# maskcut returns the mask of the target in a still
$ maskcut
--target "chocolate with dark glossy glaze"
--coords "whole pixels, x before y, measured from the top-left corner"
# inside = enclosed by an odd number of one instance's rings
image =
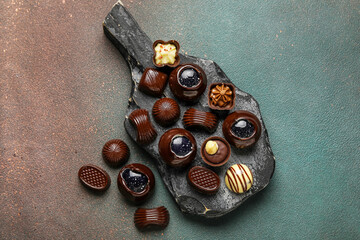
[[[155,69],[151,68],[146,68],[140,80],[138,87],[139,90],[149,95],[157,97],[161,97],[164,90],[166,86],[168,75]]]
[[[135,109],[128,117],[128,118],[137,131],[137,136],[136,141],[140,144],[144,144],[142,145],[148,144],[153,141],[154,141],[157,135],[157,133],[153,126],[152,126],[148,112],[146,109]]]
[[[102,154],[103,158],[107,164],[113,167],[118,167],[123,164],[127,161],[130,155],[130,151],[129,148],[126,143],[119,139],[113,139],[105,143],[102,150]]]
[[[162,126],[167,127],[174,124],[179,118],[180,114],[180,108],[178,104],[174,99],[170,98],[162,98],[158,100],[157,100],[154,105],[152,111],[153,116],[156,122]]]
[[[169,80],[169,85],[171,90],[175,97],[176,97],[181,100],[188,102],[192,102],[198,100],[198,99],[205,90],[207,85],[207,78],[205,73],[201,67],[195,64],[184,64],[179,66],[170,73]],[[180,77],[182,73],[187,70],[193,70],[195,71],[197,75],[199,80],[197,84],[193,86],[189,87],[181,84],[179,80]]]
[[[231,154],[231,148],[229,144],[226,140],[222,138],[217,136],[213,136],[206,139],[203,143],[201,147],[201,155],[204,162],[209,165],[213,167],[218,167],[224,165],[228,160]],[[205,147],[208,141],[210,141],[210,140],[215,142],[217,144],[218,148],[215,154],[210,154],[207,152]]]
[[[197,128],[204,129],[211,133],[215,131],[218,125],[218,120],[216,115],[210,112],[206,112],[198,110],[193,108],[189,108],[184,114],[183,119],[183,123],[185,128],[190,130],[199,129]]]
[[[152,58],[153,64],[157,67],[161,68],[162,67],[168,66],[169,67],[174,68],[178,66],[180,62],[180,57],[178,53],[179,53],[180,45],[176,40],[162,41],[164,40],[156,40],[153,44],[153,51],[154,53]],[[172,64],[156,64],[156,59],[155,61],[156,53],[155,48],[159,43],[162,44],[173,44],[176,48],[175,62]]]
[[[259,138],[261,134],[261,125],[259,120],[253,113],[246,111],[242,110],[238,110],[228,115],[224,121],[222,129],[224,135],[227,141],[231,144],[238,148],[244,148],[252,146]],[[248,137],[242,138],[236,135],[232,129],[234,125],[235,124],[241,120],[245,120],[251,124],[253,130],[251,134]]]
[[[165,132],[161,137],[158,145],[159,153],[162,159],[166,164],[170,166],[179,168],[184,167],[190,164],[194,159],[196,155],[197,148],[196,141],[192,134],[188,131],[184,129],[180,128],[174,128]],[[183,156],[178,155],[171,149],[171,145],[173,140],[178,137],[185,137],[191,144],[191,149],[188,153]]]
[[[78,176],[82,184],[89,189],[99,192],[102,192],[108,189],[111,183],[111,181],[110,177],[106,171],[95,165],[89,164],[81,167],[78,172]]]
[[[230,110],[234,108],[235,104],[235,97],[236,99],[235,89],[234,85],[230,83],[213,83],[209,86],[208,99],[208,104],[211,109],[216,110]]]
[[[219,190],[220,184],[220,179],[218,175],[216,173],[209,169],[201,166],[193,166],[189,171],[187,177],[189,184],[195,188],[198,191],[205,194],[214,194]]]
[[[136,227],[140,230],[160,229],[164,229],[168,225],[170,217],[168,210],[163,206],[158,207],[150,209],[143,208],[139,208],[135,211],[134,218],[134,222]]]
[[[137,163],[133,163],[125,166],[120,170],[117,180],[118,188],[121,193],[129,200],[133,202],[138,204],[143,202],[149,197],[150,197],[154,190],[155,184],[155,179],[153,173],[150,168],[142,164]],[[135,183],[126,181],[128,180],[124,178],[124,173],[125,171],[129,172],[129,169],[133,173],[143,176],[146,176],[147,183],[143,184],[137,179]],[[133,189],[136,187],[138,189]]]

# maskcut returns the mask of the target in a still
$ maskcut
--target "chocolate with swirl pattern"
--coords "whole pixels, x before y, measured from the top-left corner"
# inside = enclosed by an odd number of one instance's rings
[[[137,131],[137,136],[136,140],[138,143],[143,145],[148,144],[153,141],[154,141],[157,135],[157,133],[150,121],[149,115],[147,110],[145,109],[135,109],[128,117],[128,118]]]

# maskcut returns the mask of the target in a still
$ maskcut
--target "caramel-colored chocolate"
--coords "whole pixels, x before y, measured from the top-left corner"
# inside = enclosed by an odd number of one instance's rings
[[[128,160],[130,153],[130,151],[126,143],[119,139],[113,139],[105,143],[102,150],[102,154],[103,158],[107,164],[113,167],[118,167],[123,164]]]
[[[136,211],[134,215],[134,221],[135,225],[139,230],[156,229],[162,229],[166,228],[169,222],[170,216],[168,210],[163,206],[155,208],[152,209],[140,208],[139,207]]]
[[[153,173],[150,168],[142,164],[137,163],[133,163],[125,166],[120,170],[117,180],[119,190],[123,195],[128,200],[138,204],[143,202],[151,196],[153,192],[155,185],[155,179]]]
[[[222,138],[217,136],[213,136],[206,139],[203,143],[201,149],[201,155],[204,162],[209,165],[213,167],[218,167],[224,165],[228,160],[231,154],[231,148],[229,144],[226,140]],[[206,150],[206,146],[208,142],[209,142],[212,141],[216,143],[218,147],[216,152],[214,154],[210,153]]]
[[[179,65],[180,61],[180,57],[178,53],[179,53],[180,46],[178,42],[174,40],[170,40],[166,42],[162,40],[158,40],[153,43],[153,50],[154,54],[152,60],[153,60],[153,64],[157,67],[162,67],[167,66],[173,68]],[[162,45],[163,49],[165,47],[167,51],[160,51]],[[174,45],[175,49],[172,49]]]
[[[99,192],[102,192],[108,189],[111,183],[111,181],[110,177],[106,171],[95,165],[89,164],[81,167],[78,172],[78,176],[82,184],[89,189]]]
[[[205,90],[207,85],[207,80],[206,75],[202,68],[195,64],[185,64],[179,66],[170,73],[169,80],[169,85],[171,90],[175,97],[181,100],[188,102],[193,102],[198,100]]]
[[[167,131],[161,136],[158,147],[160,156],[165,163],[170,166],[179,168],[184,167],[190,164],[194,159],[196,155],[197,148],[196,141],[192,134],[188,131],[184,129],[180,128],[175,128]]]
[[[233,84],[227,83],[212,83],[209,88],[208,99],[208,104],[211,109],[218,110],[230,110],[234,108],[235,102],[235,88]]]
[[[211,133],[215,131],[218,125],[218,120],[215,114],[208,112],[201,111],[193,108],[190,108],[184,113],[183,120],[184,127],[190,130],[198,129],[199,128],[204,129],[209,132]]]
[[[214,194],[219,190],[220,184],[220,179],[218,175],[214,172],[209,169],[206,168],[201,166],[195,166],[190,169],[188,173],[188,178],[187,178],[190,185],[191,185],[198,191],[205,194]]]
[[[234,146],[238,148],[244,148],[249,147],[256,143],[259,138],[261,134],[261,124],[258,118],[252,113],[247,111],[240,110],[234,112],[227,116],[223,123],[222,130],[225,137],[228,142]],[[239,129],[239,134],[236,129],[236,128]],[[241,137],[242,131],[244,136]],[[245,124],[245,127],[241,126]],[[238,124],[240,126],[235,126]]]
[[[234,165],[233,165],[227,170],[225,178],[225,183],[229,190],[236,193],[243,193],[249,190],[251,187],[253,183],[253,175],[251,171],[246,165],[242,164],[236,164]]]
[[[178,104],[174,99],[168,98],[163,98],[158,100],[157,100],[154,105],[152,111],[153,116],[156,122],[162,126],[167,127],[174,124],[179,118],[180,114],[180,108]]]
[[[168,77],[167,74],[164,73],[152,68],[146,68],[142,76],[138,86],[138,89],[143,92],[149,95],[157,97],[161,97],[164,90],[165,89]]]
[[[146,109],[137,109],[132,112],[128,117],[128,118],[137,131],[137,136],[136,141],[140,144],[148,144],[153,141],[154,141],[157,135],[156,131],[151,124],[148,112]]]

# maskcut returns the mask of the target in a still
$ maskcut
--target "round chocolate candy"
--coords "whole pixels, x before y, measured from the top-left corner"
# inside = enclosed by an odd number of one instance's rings
[[[158,100],[157,100],[154,105],[152,111],[153,116],[156,122],[162,126],[167,127],[174,124],[179,118],[180,114],[180,108],[178,104],[174,99],[168,98],[162,98]]]
[[[109,165],[113,167],[118,167],[123,164],[128,160],[130,153],[130,151],[126,143],[119,139],[113,139],[105,143],[102,150],[102,155],[104,159],[108,164]]]
[[[252,113],[247,111],[240,110],[234,112],[227,116],[223,123],[222,131],[227,141],[231,144],[238,148],[243,148],[252,146],[259,138],[261,134],[261,124],[258,118]]]
[[[120,170],[117,181],[119,190],[127,199],[133,202],[137,203],[141,203],[145,201],[153,192],[155,185],[155,179],[152,171],[146,166],[142,164],[135,163],[131,164],[125,166]]]
[[[106,171],[95,165],[89,164],[81,167],[78,172],[78,176],[82,184],[89,189],[100,192],[102,192],[108,189],[111,183],[111,181],[110,177]]]
[[[200,66],[193,64],[185,64],[179,66],[170,73],[169,80],[169,85],[171,90],[175,96],[179,99],[184,101],[191,102],[198,100],[198,99],[205,90],[207,85],[207,79],[205,73]]]
[[[224,165],[228,160],[231,154],[231,149],[229,144],[226,140],[222,138],[217,136],[213,136],[206,139],[203,143],[201,149],[201,154],[202,158],[206,164],[207,164],[214,167],[218,167]]]
[[[160,155],[165,163],[173,167],[184,167],[188,165],[192,162],[196,155],[197,148],[195,139],[192,134],[188,131],[184,129],[179,128],[175,128],[169,130],[162,135],[160,139],[158,147]]]
[[[233,192],[238,193],[243,193],[249,190],[251,187],[253,183],[253,177],[252,173],[248,167],[246,165],[242,164],[235,164],[228,169],[225,176],[225,183],[228,188],[229,189]]]

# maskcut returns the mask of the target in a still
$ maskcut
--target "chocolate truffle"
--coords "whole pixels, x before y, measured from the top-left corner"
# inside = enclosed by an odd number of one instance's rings
[[[218,120],[215,114],[214,114],[210,112],[206,112],[194,109],[195,108],[189,108],[184,114],[183,119],[183,123],[185,128],[190,130],[199,129],[203,129],[211,133],[215,131],[218,125]]]
[[[180,57],[178,53],[180,48],[180,46],[178,42],[174,40],[170,40],[166,42],[162,40],[158,40],[153,43],[153,49],[154,53],[153,58],[153,62],[156,67],[162,67],[167,66],[172,68],[177,66],[180,62]]]
[[[153,141],[154,141],[157,135],[156,131],[151,124],[148,112],[146,109],[135,109],[128,117],[128,118],[133,126],[136,128],[137,132],[137,136],[136,140],[138,143],[143,145],[148,144]]]
[[[167,81],[168,77],[167,74],[164,73],[152,68],[146,68],[142,76],[138,86],[138,89],[143,92],[149,95],[157,97],[161,97],[166,86]]]
[[[178,104],[174,99],[168,98],[163,98],[156,101],[153,107],[152,112],[154,118],[157,123],[164,127],[167,127],[174,124],[179,118],[180,114],[180,108]]]
[[[231,154],[231,149],[229,144],[226,140],[222,138],[217,136],[213,136],[206,139],[203,143],[201,149],[201,154],[202,158],[206,164],[207,164],[214,167],[218,167],[224,165],[228,160]]]
[[[207,81],[206,74],[200,66],[193,64],[185,64],[179,66],[172,71],[169,77],[169,85],[171,90],[175,97],[181,100],[188,102],[193,102],[197,100],[205,90],[207,85]]]
[[[103,158],[107,164],[113,167],[118,167],[127,161],[129,157],[130,153],[130,151],[126,143],[119,139],[114,139],[105,143],[102,150],[102,154]]]
[[[78,176],[82,184],[87,188],[98,192],[102,192],[108,189],[111,183],[111,181],[110,177],[106,171],[95,165],[89,164],[81,167],[78,172]]]
[[[222,131],[227,141],[231,144],[238,148],[243,148],[252,146],[259,138],[261,134],[261,124],[258,118],[252,113],[247,111],[240,110],[234,112],[227,116],[223,123]]]
[[[179,128],[175,128],[169,130],[162,135],[160,139],[158,147],[160,155],[164,162],[168,165],[174,167],[184,167],[188,165],[192,162],[196,155],[197,148],[196,141],[192,134],[188,131],[184,129]]]
[[[164,229],[168,225],[170,217],[168,210],[163,206],[158,207],[150,209],[142,208],[138,208],[135,213],[134,216],[134,221],[135,225],[139,230],[158,229]]]
[[[220,179],[217,174],[209,169],[206,168],[201,166],[197,166],[193,167],[189,170],[187,178],[190,185],[192,186],[198,191],[205,194],[214,194],[219,190],[220,184]]]
[[[209,88],[208,99],[208,104],[211,109],[216,110],[230,110],[234,108],[235,102],[235,88],[233,84],[227,83],[212,83]]]
[[[142,164],[135,163],[131,164],[125,166],[120,170],[117,181],[119,190],[123,195],[125,197],[129,200],[135,203],[141,203],[145,201],[153,192],[155,185],[155,179],[152,171],[146,166]]]
[[[232,192],[237,193],[243,193],[249,190],[251,187],[253,183],[253,177],[252,173],[248,167],[246,165],[242,164],[235,164],[228,169],[226,173],[225,179],[225,183],[229,190],[230,189]]]

